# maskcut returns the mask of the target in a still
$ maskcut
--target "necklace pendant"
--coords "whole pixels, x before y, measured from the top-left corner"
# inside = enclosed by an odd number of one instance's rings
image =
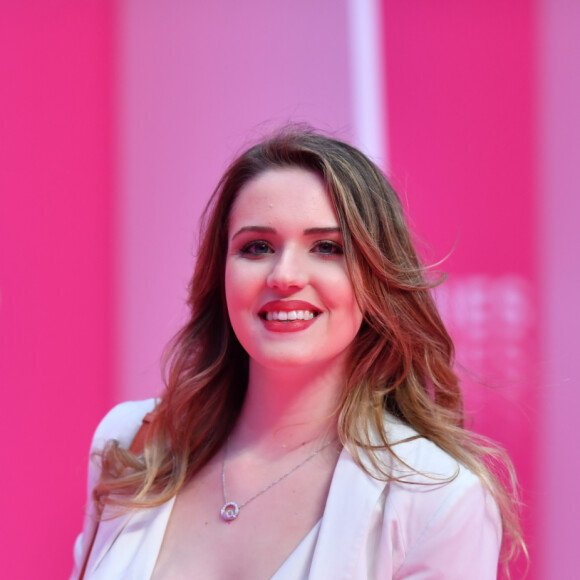
[[[230,522],[237,518],[240,510],[240,507],[234,502],[230,501],[225,503],[221,510],[221,516],[225,521]]]

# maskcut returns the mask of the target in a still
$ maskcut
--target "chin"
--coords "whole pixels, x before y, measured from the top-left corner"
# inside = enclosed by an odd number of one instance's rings
[[[311,360],[305,360],[303,355],[301,356],[290,356],[268,357],[258,357],[254,360],[261,366],[273,370],[278,369],[282,370],[306,368],[316,364],[316,362]]]
[[[271,370],[281,370],[279,371],[318,369],[333,367],[338,364],[339,366],[344,361],[345,351],[324,357],[319,356],[313,357],[312,348],[303,347],[297,352],[264,352],[256,353],[256,356],[250,355],[250,360],[262,367]]]

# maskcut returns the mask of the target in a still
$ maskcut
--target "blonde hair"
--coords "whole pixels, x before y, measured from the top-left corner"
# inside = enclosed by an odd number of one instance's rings
[[[454,347],[436,308],[429,283],[411,240],[400,201],[382,172],[356,148],[308,129],[292,127],[279,132],[243,153],[232,163],[220,181],[202,217],[201,240],[195,271],[189,289],[190,319],[173,340],[166,354],[167,386],[148,431],[144,454],[138,457],[111,441],[101,453],[102,478],[94,493],[97,502],[129,507],[150,507],[166,502],[214,456],[226,441],[240,413],[246,393],[248,374],[248,356],[237,340],[229,321],[224,292],[224,279],[229,213],[239,191],[244,184],[266,170],[294,166],[320,174],[334,205],[342,232],[345,258],[357,300],[364,315],[362,326],[351,346],[346,383],[337,420],[341,439],[362,468],[361,452],[370,458],[373,468],[387,480],[394,479],[379,458],[384,449],[395,455],[385,432],[383,411],[387,410],[476,474],[498,503],[504,530],[504,559],[509,561],[523,544],[518,515],[517,488],[513,468],[503,450],[465,429],[461,390],[454,369]],[[371,433],[379,433],[380,445],[371,443]]]

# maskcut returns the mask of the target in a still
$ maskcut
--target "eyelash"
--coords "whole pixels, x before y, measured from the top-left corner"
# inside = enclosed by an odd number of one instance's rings
[[[329,252],[325,252],[321,254],[325,255],[343,255],[343,249],[341,245],[336,242],[329,240],[321,240],[314,245],[316,246],[320,246],[324,244],[329,246],[332,250]]]
[[[255,256],[262,255],[267,253],[271,253],[272,248],[270,246],[266,241],[262,240],[255,240],[248,243],[243,246],[240,250],[240,254],[245,255],[250,255]],[[252,247],[253,248],[257,246],[264,246],[269,250],[265,252],[259,252],[251,251]]]
[[[261,256],[269,253],[273,253],[273,249],[269,243],[263,240],[254,240],[244,245],[240,250],[240,254],[247,256]],[[325,245],[329,246],[331,251],[323,252],[317,252],[321,255],[326,256],[341,255],[344,253],[341,245],[331,240],[322,240],[314,243],[313,249]],[[266,251],[260,252],[255,252],[256,246],[262,246],[266,248]]]

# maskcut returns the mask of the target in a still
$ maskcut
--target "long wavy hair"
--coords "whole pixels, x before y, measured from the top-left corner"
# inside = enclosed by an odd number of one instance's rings
[[[444,450],[479,477],[499,505],[504,531],[504,559],[509,561],[523,544],[518,515],[517,488],[513,467],[502,450],[488,441],[464,429],[464,412],[458,378],[454,371],[454,346],[439,315],[431,293],[432,286],[414,248],[398,196],[377,166],[353,146],[300,127],[288,127],[245,151],[227,169],[203,213],[199,251],[189,293],[190,319],[171,342],[166,353],[166,388],[150,424],[143,453],[136,456],[113,441],[101,452],[102,478],[94,493],[97,503],[140,508],[158,505],[173,497],[224,445],[240,413],[247,389],[249,361],[230,324],[225,300],[224,275],[228,243],[228,219],[240,188],[266,170],[300,167],[321,176],[337,213],[343,239],[345,261],[364,321],[350,348],[344,391],[337,414],[340,439],[363,469],[362,453],[371,460],[373,475],[395,480],[382,460],[385,450],[395,455],[384,428],[385,409]]]

